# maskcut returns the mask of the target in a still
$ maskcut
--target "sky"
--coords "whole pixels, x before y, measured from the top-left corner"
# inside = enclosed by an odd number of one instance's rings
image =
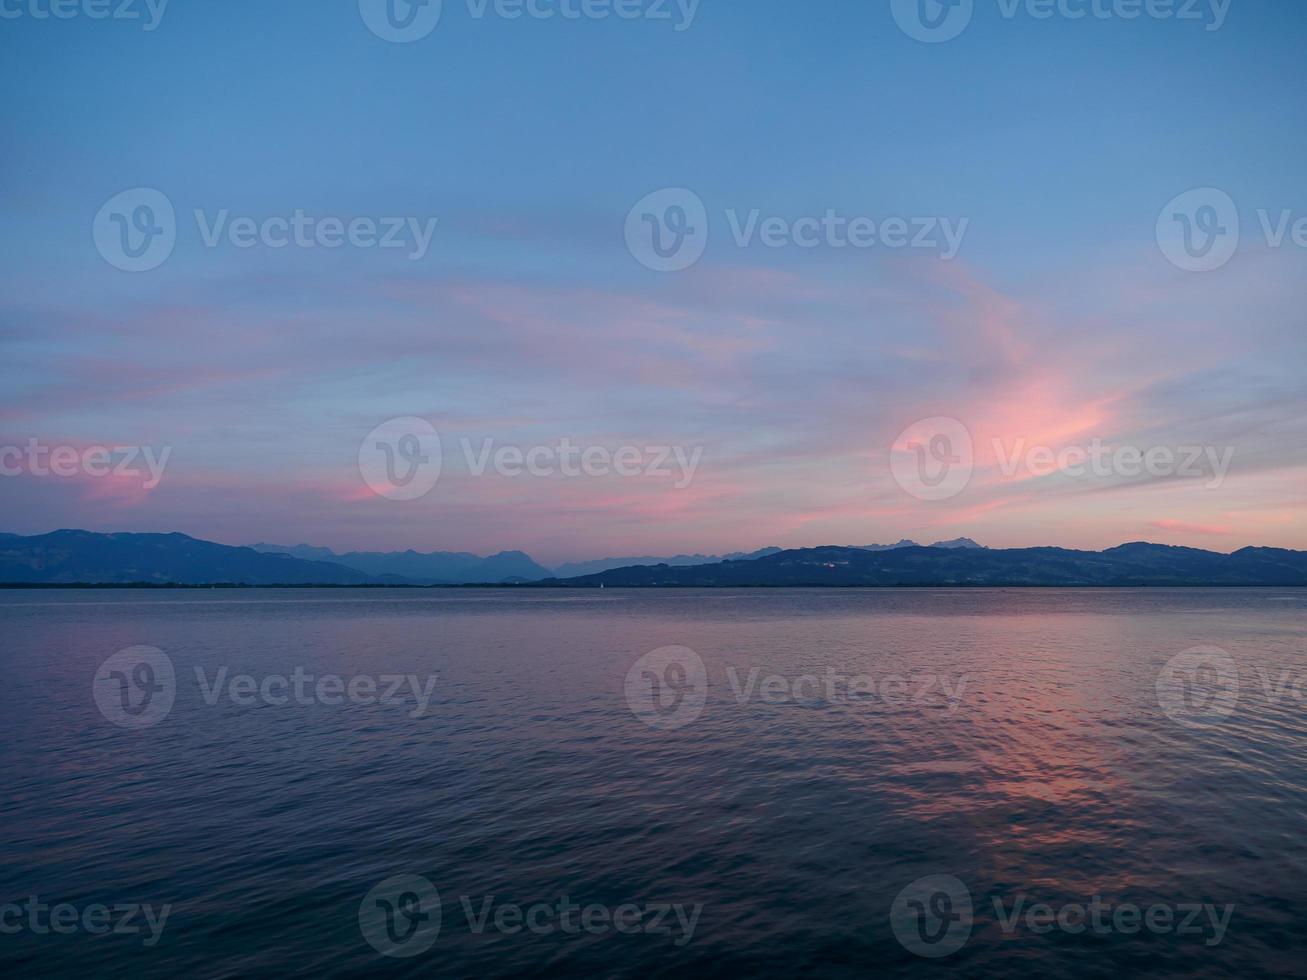
[[[1307,6],[1275,0],[790,0],[453,0],[411,7],[405,0],[58,0],[0,0],[0,531],[178,531],[230,544],[304,542],[346,550],[526,551],[540,561],[971,537],[989,546],[1102,548],[1141,539],[1227,551],[1254,544],[1307,549]]]

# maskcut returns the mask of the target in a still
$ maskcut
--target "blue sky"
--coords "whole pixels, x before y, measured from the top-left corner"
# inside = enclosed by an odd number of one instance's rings
[[[1139,536],[1229,550],[1252,542],[1307,547],[1300,500],[1304,474],[1303,247],[1264,242],[1257,211],[1307,217],[1306,9],[1269,0],[1234,0],[1217,18],[1208,0],[1192,7],[1200,19],[1034,16],[1035,7],[976,1],[970,24],[952,41],[924,44],[901,31],[887,2],[700,2],[689,25],[670,3],[671,20],[475,17],[466,2],[445,2],[438,26],[419,41],[390,44],[368,29],[357,2],[168,2],[152,32],[136,20],[38,17],[48,0],[6,0],[0,26],[5,107],[0,158],[4,297],[0,302],[0,444],[172,446],[167,476],[146,493],[111,477],[0,477],[7,529],[179,530],[230,542],[288,538],[344,547],[523,548],[544,558],[972,535],[996,546],[1056,542],[1096,548]],[[991,450],[976,448],[972,483],[949,500],[922,501],[894,481],[889,457],[911,422],[938,416],[962,419],[979,447],[1046,441],[1054,451],[1093,443],[1236,449],[1223,480],[1002,473]],[[693,484],[678,488],[657,477],[470,475],[460,439],[529,448],[569,438],[580,445],[703,447]],[[956,258],[914,248],[739,247],[725,212],[795,219],[838,215],[967,221]],[[438,219],[429,247],[417,260],[401,249],[205,246],[194,210],[206,216]],[[392,501],[359,478],[359,441],[394,417],[423,417],[440,432],[445,460],[438,486],[418,501]],[[633,204],[660,188],[688,188],[704,203],[710,236],[702,259],[683,272],[654,273],[628,251],[622,229]],[[1191,188],[1218,188],[1236,204],[1243,228],[1238,251],[1220,268],[1194,274],[1169,264],[1154,230],[1164,204]],[[177,210],[176,248],[157,269],[124,273],[98,253],[91,222],[115,194],[143,186],[161,191]]]

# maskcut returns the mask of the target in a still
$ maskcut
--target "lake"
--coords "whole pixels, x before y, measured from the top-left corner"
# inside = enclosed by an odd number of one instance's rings
[[[443,976],[903,976],[957,968],[970,976],[1302,976],[1307,958],[1307,592],[1300,590],[865,590],[578,591],[490,590],[12,590],[0,592],[0,668],[8,697],[0,721],[0,967],[11,976],[233,977],[260,974]]]

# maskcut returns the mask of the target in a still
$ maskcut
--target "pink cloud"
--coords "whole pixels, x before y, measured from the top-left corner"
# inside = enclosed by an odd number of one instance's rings
[[[1165,519],[1150,522],[1150,527],[1166,531],[1188,534],[1211,535],[1228,535],[1232,533],[1232,529],[1228,526],[1221,525],[1203,524]]]

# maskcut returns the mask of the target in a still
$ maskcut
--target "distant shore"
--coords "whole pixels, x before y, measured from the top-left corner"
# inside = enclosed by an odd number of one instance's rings
[[[844,584],[686,584],[602,586],[594,584],[575,584],[559,580],[527,583],[488,583],[421,585],[389,584],[258,584],[225,583],[215,584],[149,583],[0,583],[0,590],[289,590],[377,591],[480,590],[570,589],[592,591],[603,591],[782,590],[864,591],[910,590],[1054,590],[1276,589],[1307,590],[1304,584],[1222,583],[1126,583],[1102,584],[958,583]]]

